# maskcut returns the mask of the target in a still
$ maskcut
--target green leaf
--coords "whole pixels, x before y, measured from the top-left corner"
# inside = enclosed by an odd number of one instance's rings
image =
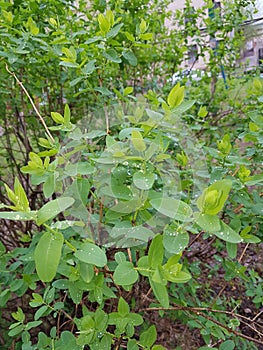
[[[153,36],[153,33],[144,33],[146,34],[141,34],[140,37],[141,40],[152,40]]]
[[[127,214],[131,213],[139,209],[142,204],[141,200],[137,199],[133,200],[127,201],[121,201],[117,204],[110,208],[110,210],[116,212],[120,213]]]
[[[184,101],[179,105],[181,106],[177,106],[174,110],[172,115],[173,115],[177,118],[178,118],[178,114],[182,114],[188,110],[195,104],[195,100],[187,100],[189,101]]]
[[[58,124],[64,124],[64,119],[62,115],[60,113],[56,112],[51,112],[51,116],[54,121]]]
[[[53,345],[55,345],[54,348],[56,350],[81,350],[83,347],[77,345],[76,342],[76,337],[69,331],[62,331],[61,334],[60,340]],[[39,348],[40,350],[40,347]]]
[[[184,96],[184,89],[183,85],[181,88],[180,83],[178,83],[178,84],[174,86],[172,90],[170,92],[167,99],[168,105],[172,108],[174,108],[178,106],[183,102]]]
[[[31,18],[33,17],[29,17],[27,21],[26,26],[29,30],[32,35],[38,35],[39,31],[39,29],[36,25],[35,21]]]
[[[220,212],[223,208],[226,200],[227,200],[232,184],[233,183],[229,180],[219,180],[204,190],[202,194],[197,200],[197,205],[200,211],[205,214],[215,215]]]
[[[164,308],[168,308],[169,306],[169,298],[166,286],[154,282],[150,279],[149,279],[151,287],[155,296],[160,303]]]
[[[131,190],[127,187],[128,186],[118,179],[111,177],[111,181],[110,188],[112,192],[113,197],[124,200],[128,200],[132,198],[132,194]],[[108,193],[109,195],[109,192]]]
[[[221,344],[220,343],[219,350],[234,350],[235,346],[235,345],[234,341],[230,340],[228,340],[226,341]]]
[[[135,42],[135,38],[131,33],[127,32],[125,32],[125,37],[126,35],[127,39],[133,42]]]
[[[55,281],[52,284],[52,286],[58,289],[64,289],[64,290],[68,289],[69,285],[69,280],[65,279],[59,279]]]
[[[105,266],[107,263],[107,258],[105,253],[101,248],[94,244],[90,243],[85,243],[81,245],[81,249],[76,251],[74,255],[81,261],[88,264],[92,264],[96,266],[101,267]]]
[[[4,184],[8,197],[11,202],[13,202],[14,206],[9,206],[9,208],[15,210],[19,211],[23,211],[27,212],[30,211],[29,204],[26,194],[23,188],[18,179],[19,178],[15,178],[14,187],[14,191],[13,191],[5,184]]]
[[[159,266],[158,265],[156,269],[155,267],[155,270],[151,272],[151,278],[153,282],[160,284],[165,285],[167,284],[167,280],[164,275],[163,270],[160,265]]]
[[[24,286],[24,282],[23,279],[17,279],[13,280],[10,284],[10,289],[13,293],[14,292],[18,290]]]
[[[106,17],[102,14],[100,13],[98,16],[98,20],[100,29],[102,33],[106,34],[110,29],[110,23]]]
[[[251,177],[250,178],[249,180],[245,182],[247,186],[253,186],[259,183],[263,183],[263,173],[261,174],[257,174]]]
[[[50,288],[50,286],[48,286],[45,291],[44,294],[44,296],[43,297],[46,304],[50,304],[54,299],[55,293],[55,289],[54,287]]]
[[[123,261],[117,266],[113,275],[114,281],[117,285],[131,285],[135,283],[138,279],[138,273],[134,268],[133,264],[131,262],[127,261]]]
[[[144,33],[147,29],[147,24],[145,20],[143,19],[142,19],[139,26],[140,33]]]
[[[128,239],[135,239],[139,240],[143,242],[148,242],[149,239],[153,237],[154,233],[154,232],[147,228],[143,226],[134,226],[130,228],[126,228],[125,237]],[[111,235],[112,235],[113,230],[117,229],[116,225],[115,228],[112,230]]]
[[[81,325],[77,327],[79,328],[81,332],[76,341],[78,345],[81,345],[83,347],[81,348],[82,350],[84,345],[89,344],[92,339],[94,335],[95,329],[95,323],[93,319],[90,315],[85,315],[85,316],[81,318],[80,324]]]
[[[115,37],[119,32],[121,28],[123,25],[123,23],[121,23],[117,25],[112,28],[106,35],[106,37],[107,39]]]
[[[173,224],[166,227],[165,226],[163,237],[163,243],[164,247],[169,253],[173,254],[177,254],[183,251],[187,246],[189,242],[189,233],[183,230],[179,227]]]
[[[38,210],[36,224],[40,226],[42,224],[50,219],[52,219],[57,216],[60,212],[62,212],[71,206],[75,201],[73,198],[69,197],[61,197],[59,198],[49,202],[42,207],[42,208]]]
[[[69,281],[68,289],[69,293],[70,296],[72,300],[76,305],[80,303],[82,299],[83,294],[82,290],[79,289],[75,282],[71,281]]]
[[[84,80],[85,77],[83,76],[81,76],[77,78],[72,80],[72,82],[71,80],[69,84],[70,86],[71,87],[72,87],[76,85],[83,80]]]
[[[33,298],[29,303],[30,306],[32,307],[36,307],[40,306],[44,303],[43,299],[41,295],[36,293],[32,293]]]
[[[103,40],[103,37],[101,36],[96,36],[92,37],[86,40],[85,43],[85,44],[89,44],[99,41]]]
[[[127,318],[128,318],[128,323],[130,323],[134,326],[138,326],[142,324],[143,324],[144,321],[141,315],[140,314],[130,313]]]
[[[134,147],[137,151],[141,152],[145,151],[146,147],[146,146],[141,133],[137,130],[132,130],[131,135],[131,140]]]
[[[2,7],[1,12],[2,14],[4,19],[8,22],[10,23],[8,24],[12,24],[13,20],[13,17],[12,12],[10,12],[3,10],[3,9]],[[1,3],[1,6],[3,6],[7,4]]]
[[[71,115],[70,109],[67,103],[64,108],[64,121],[66,125],[70,123],[70,119]]]
[[[11,290],[9,289],[4,289],[0,294],[0,306],[3,307],[5,306],[11,295]]]
[[[78,68],[79,66],[79,64],[74,62],[68,61],[62,61],[58,64],[61,66],[63,66],[71,68]]]
[[[23,324],[21,325],[21,324],[16,327],[12,329],[8,332],[8,336],[12,337],[16,336],[23,331],[25,326]]]
[[[150,203],[153,207],[155,209],[162,214],[176,220],[183,221],[189,221],[192,215],[192,210],[189,205],[188,205],[182,201],[172,198],[164,198],[160,197],[151,200]]]
[[[34,316],[34,320],[37,320],[44,315],[49,308],[48,305],[43,305],[43,306],[39,308],[36,312]]]
[[[237,244],[228,242],[226,242],[226,246],[228,255],[231,259],[235,259],[237,255]]]
[[[223,155],[228,155],[230,152],[232,148],[232,146],[230,142],[230,135],[228,134],[224,135],[224,136],[221,141],[217,141],[217,145],[218,149],[222,154]]]
[[[6,250],[6,248],[4,244],[0,241],[0,257],[5,254]]]
[[[94,90],[99,92],[103,95],[105,96],[109,96],[113,94],[110,90],[104,87],[98,87],[94,88]],[[97,131],[98,134],[101,132]]]
[[[198,115],[200,118],[203,118],[207,116],[208,112],[206,108],[206,106],[201,106],[199,110]]]
[[[160,265],[162,264],[164,253],[163,242],[163,238],[161,234],[155,236],[151,243],[148,254],[148,263],[150,268],[155,269]]]
[[[145,110],[147,114],[151,119],[152,120],[156,122],[158,122],[162,121],[162,120],[164,117],[164,115],[160,113],[150,109],[146,108]]]
[[[133,176],[133,181],[136,187],[143,190],[147,190],[151,189],[154,183],[155,179],[155,174],[153,173],[144,173],[140,171],[136,172],[135,172]]]
[[[5,184],[4,185],[5,189],[7,193],[8,198],[12,203],[16,204],[17,200],[15,193]]]
[[[143,256],[139,259],[138,264],[138,270],[141,275],[149,277],[150,271],[150,270],[148,262],[148,256]]]
[[[174,267],[174,269],[172,268],[170,268],[168,273],[164,272],[164,276],[166,277],[168,281],[176,283],[186,283],[192,278],[190,274],[188,272],[182,271],[177,272],[177,268]]]
[[[241,239],[242,238],[244,242],[249,243],[251,243],[256,244],[261,242],[261,239],[258,237],[254,235],[250,234],[245,234],[247,235],[241,235]]]
[[[36,220],[37,215],[37,211],[25,212],[27,213],[23,212],[15,211],[17,212],[0,212],[0,218],[8,220],[28,221],[32,220]]]
[[[40,239],[36,247],[34,254],[34,258],[36,266],[37,273],[39,277],[42,282],[48,282],[52,281],[56,274],[58,265],[60,260],[62,247],[63,246],[64,238],[62,234],[57,232],[56,234],[49,232],[45,232]]]
[[[139,350],[139,345],[138,347],[137,343],[135,339],[129,339],[128,343],[127,344],[127,350]]]
[[[103,52],[103,56],[108,60],[115,63],[120,63],[121,61],[121,60],[116,50],[112,48],[109,49]]]
[[[130,51],[123,51],[122,53],[123,57],[127,60],[129,64],[133,66],[137,66],[138,62],[138,61],[135,55],[134,55],[133,51],[129,50]],[[127,37],[127,34],[126,35]]]
[[[261,91],[262,89],[262,85],[261,81],[257,78],[254,78],[253,82],[253,86],[256,90]]]
[[[95,65],[96,60],[92,60],[88,62],[82,69],[82,73],[86,75],[89,75],[93,73],[96,68]]]
[[[50,173],[48,177],[43,186],[43,191],[45,198],[47,198],[51,197],[55,190],[55,173],[53,172],[51,173]]]
[[[249,116],[252,121],[257,125],[262,128],[263,128],[263,117],[261,113],[255,112],[257,113],[250,113],[250,115]]]
[[[121,296],[118,303],[118,314],[122,317],[124,317],[128,315],[130,311],[130,309],[128,304]]]
[[[128,86],[130,87],[126,87],[123,92],[123,96],[126,96],[132,93],[134,89],[132,88],[134,87]]]
[[[58,150],[52,149],[50,150],[46,150],[38,153],[39,157],[51,157],[57,154],[58,152]]]
[[[217,237],[227,242],[234,243],[239,243],[243,241],[242,237],[237,233],[229,226],[222,221],[221,222],[221,227],[220,231],[214,233]]]
[[[78,162],[74,164],[68,164],[65,169],[65,173],[70,176],[75,176],[79,174],[82,175],[88,175],[93,173],[94,171],[94,167],[90,164],[87,162]],[[81,182],[88,183],[88,180],[84,178],[78,178],[77,183],[83,183]]]
[[[214,215],[204,214],[196,213],[195,218],[196,216],[196,222],[201,228],[202,229],[207,232],[212,233],[216,231],[219,231],[221,226],[220,225],[220,221],[218,217]]]
[[[87,283],[91,282],[94,276],[94,266],[92,264],[88,264],[81,262],[80,265],[80,275],[84,282],[85,281]]]
[[[157,334],[155,325],[151,325],[147,330],[142,333],[141,333],[139,341],[140,344],[147,348],[151,348],[151,347],[155,342],[157,338]]]
[[[107,328],[108,324],[108,318],[109,318],[107,313],[100,309],[97,309],[94,316],[95,324],[96,328],[98,331],[105,332]]]
[[[23,322],[25,319],[25,315],[23,311],[20,307],[18,307],[16,312],[12,312],[11,314],[13,318],[14,319],[19,322],[23,323]]]
[[[14,192],[17,198],[17,203],[15,203],[19,208],[21,210],[28,211],[30,210],[29,205],[29,203],[25,192],[17,177],[15,178],[14,187]]]
[[[126,254],[125,256],[124,252],[118,252],[116,253],[115,253],[114,257],[116,262],[119,264],[126,261]]]
[[[25,327],[25,331],[29,331],[30,329],[38,327],[41,323],[42,325],[42,321],[30,321],[32,322],[28,322]]]

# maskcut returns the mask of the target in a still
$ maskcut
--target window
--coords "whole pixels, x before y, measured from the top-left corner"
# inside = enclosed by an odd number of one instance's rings
[[[250,40],[246,42],[244,52],[244,57],[249,57],[254,56],[254,45],[253,40]]]
[[[188,49],[188,63],[191,65],[195,63],[197,61],[198,57],[198,51],[196,43],[195,45],[190,46]]]
[[[263,48],[259,48],[258,51],[258,65],[263,67]]]

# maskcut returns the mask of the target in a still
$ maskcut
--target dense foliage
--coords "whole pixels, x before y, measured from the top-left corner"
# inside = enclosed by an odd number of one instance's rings
[[[40,349],[183,349],[255,349],[263,344],[259,307],[263,305],[261,267],[246,259],[249,251],[258,255],[262,238],[262,133],[263,87],[260,79],[242,75],[238,80],[233,76],[243,37],[241,26],[248,2],[224,2],[224,16],[220,16],[210,0],[193,14],[189,0],[184,11],[169,12],[169,1],[94,1],[88,5],[86,1],[28,1],[1,2],[0,52],[1,78],[1,186],[0,190],[2,227],[0,234],[0,305],[2,316],[0,341],[2,347],[27,350]],[[186,77],[172,88],[170,77],[184,63],[189,36],[198,43],[200,56],[207,60],[207,73],[197,82]],[[198,334],[198,342],[191,344],[181,338],[162,339],[162,320]],[[214,38],[220,34],[219,45],[215,51],[207,43],[207,35]],[[217,76],[223,67],[227,77],[227,85]],[[205,35],[199,30],[201,22],[205,29]],[[167,20],[174,25],[167,29]],[[191,21],[185,21],[186,12]],[[213,10],[213,20],[208,15]]]

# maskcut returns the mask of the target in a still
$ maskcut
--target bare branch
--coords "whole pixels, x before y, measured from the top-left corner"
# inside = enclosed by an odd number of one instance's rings
[[[28,98],[35,112],[40,120],[52,142],[56,142],[55,141],[46,124],[43,118],[37,108],[33,100],[28,92],[21,81],[18,78],[15,73],[10,71],[7,64],[6,65],[6,69],[9,74],[13,76],[18,84],[24,92]]]

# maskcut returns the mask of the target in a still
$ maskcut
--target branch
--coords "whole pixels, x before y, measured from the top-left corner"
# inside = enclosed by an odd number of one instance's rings
[[[152,307],[140,309],[139,312],[150,311],[157,311],[164,310],[162,311],[174,310],[178,310],[191,312],[197,315],[197,316],[201,316],[212,322],[225,329],[229,332],[234,334],[237,336],[253,342],[259,344],[263,345],[263,341],[256,339],[234,330],[234,329],[230,328],[222,323],[209,316],[202,312],[201,311],[215,312],[220,313],[224,313],[230,315],[234,317],[240,318],[240,322],[245,323],[243,324],[248,325],[247,323],[242,320],[243,316],[242,315],[234,314],[232,312],[220,310],[216,310],[209,308],[202,308],[186,307],[178,305],[173,306],[175,307],[164,308],[160,307]],[[263,334],[262,334],[257,331],[258,334],[262,336]],[[249,321],[252,322],[252,320]]]
[[[227,283],[226,280],[224,285],[219,292],[215,298],[213,302],[213,304],[215,303],[218,298],[219,298],[226,288],[227,287]],[[239,256],[238,261],[240,264],[242,260],[249,245],[249,244],[248,242],[242,251],[240,257]]]
[[[23,84],[17,77],[15,73],[10,71],[7,64],[6,65],[6,69],[9,74],[13,76],[18,84],[24,92],[28,98],[35,112],[40,120],[46,131],[51,140],[55,143],[55,141],[46,124],[43,118],[37,108],[34,102],[26,89]]]

